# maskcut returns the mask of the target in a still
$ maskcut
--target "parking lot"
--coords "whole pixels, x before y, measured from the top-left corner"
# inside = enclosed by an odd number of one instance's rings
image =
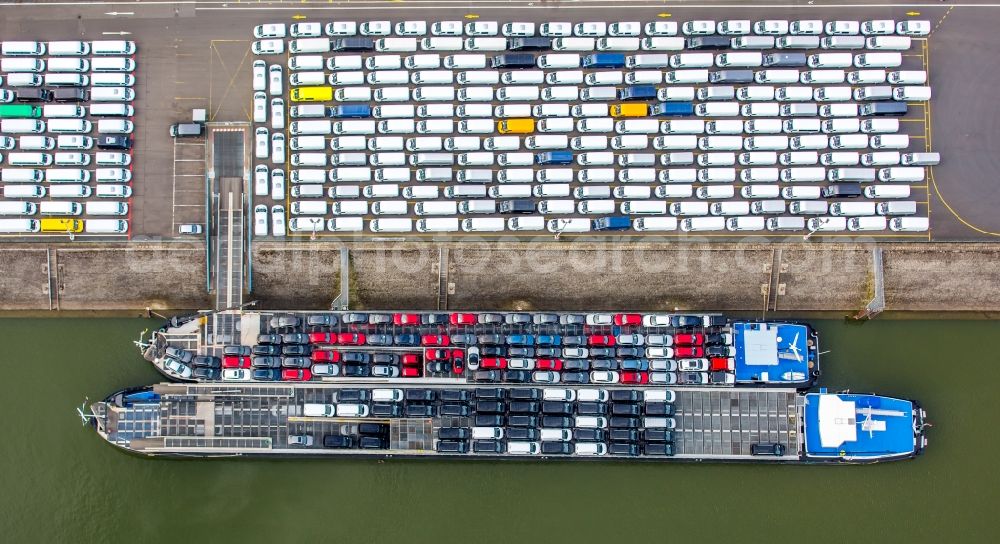
[[[134,42],[110,40],[74,41],[4,41],[2,45],[0,104],[0,146],[7,156],[0,166],[3,199],[0,203],[0,232],[6,236],[75,236],[128,237],[129,230],[132,172],[131,139],[135,129],[134,89],[136,64]]]

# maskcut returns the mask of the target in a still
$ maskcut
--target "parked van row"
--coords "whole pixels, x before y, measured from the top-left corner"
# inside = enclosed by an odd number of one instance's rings
[[[41,56],[48,55],[53,57],[70,56],[84,56],[88,55],[99,56],[125,56],[134,55],[136,51],[135,41],[113,40],[88,41],[51,41],[47,42],[27,41],[3,41],[0,45],[0,53],[4,56]]]

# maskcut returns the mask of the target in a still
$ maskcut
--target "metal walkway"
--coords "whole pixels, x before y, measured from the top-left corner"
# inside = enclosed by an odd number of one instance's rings
[[[750,445],[760,443],[779,443],[785,446],[786,456],[798,455],[799,421],[797,406],[798,398],[794,390],[785,389],[685,390],[677,387],[675,444],[678,456],[706,458],[731,458],[735,456],[750,456]]]

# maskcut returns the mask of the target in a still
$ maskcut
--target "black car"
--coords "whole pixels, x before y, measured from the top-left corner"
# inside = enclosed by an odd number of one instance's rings
[[[586,442],[599,442],[605,440],[605,434],[603,429],[582,428],[578,428],[573,431],[575,440]]]
[[[280,370],[274,369],[254,369],[252,373],[253,380],[264,381],[276,381],[280,380],[281,376]]]
[[[97,145],[99,149],[122,150],[129,150],[132,146],[132,140],[126,136],[114,135],[99,135],[97,138]]]
[[[464,440],[470,437],[470,432],[467,428],[459,427],[440,427],[438,435],[439,439],[444,440]]]
[[[578,402],[576,407],[578,415],[591,415],[595,416],[604,415],[607,413],[607,407],[605,403],[595,402]]]
[[[644,406],[645,414],[649,416],[673,416],[675,413],[675,408],[673,404],[658,402],[647,402]]]
[[[545,441],[541,443],[541,453],[548,455],[568,455],[573,453],[574,448],[572,443],[568,442]]]
[[[670,443],[646,443],[643,447],[644,454],[652,456],[674,456],[674,446]]]
[[[449,323],[449,314],[422,314],[421,317],[421,322],[426,325],[445,325]]]
[[[306,325],[313,327],[328,327],[336,325],[338,323],[338,319],[336,315],[328,314],[318,314],[316,315],[310,315],[306,317]]]
[[[707,373],[699,372],[682,372],[678,374],[678,384],[701,385],[708,384]]]
[[[562,372],[561,379],[563,383],[584,384],[589,383],[589,374],[586,372]]]
[[[401,410],[400,405],[392,403],[374,403],[371,407],[371,415],[377,417],[399,417],[401,414]]]
[[[640,419],[633,417],[613,417],[609,418],[609,426],[615,428],[621,428],[638,429],[640,426]]]
[[[638,431],[631,429],[611,429],[609,432],[609,438],[611,441],[626,442],[634,442],[638,440],[639,436]]]
[[[573,414],[573,402],[567,402],[547,401],[542,403],[541,409],[544,414],[551,415],[569,415]]]
[[[572,427],[572,418],[561,416],[543,416],[541,419],[541,426],[549,428],[568,428]]]
[[[505,323],[513,325],[514,324],[528,324],[532,323],[532,318],[530,314],[518,313],[511,313],[505,315]]]
[[[777,443],[768,443],[766,444],[751,444],[751,455],[758,456],[775,456],[779,457],[785,454],[785,446]]]
[[[534,413],[538,413],[539,409],[539,403],[534,401],[511,401],[509,404],[509,413],[525,413],[529,414]]]
[[[442,453],[467,453],[468,449],[467,441],[442,441],[437,442],[436,451]]]
[[[589,355],[594,358],[611,358],[615,356],[615,349],[608,347],[591,347],[589,350]]]
[[[470,334],[454,334],[450,336],[450,340],[453,345],[473,345],[477,343],[477,339],[476,335]]]
[[[477,440],[473,442],[473,451],[476,453],[491,453],[498,454],[504,452],[504,445],[502,441],[496,440]]]
[[[252,362],[252,366],[255,368],[280,368],[282,365],[282,358],[274,356],[259,356],[257,357],[253,357]]]
[[[528,358],[535,357],[535,349],[530,347],[510,347],[508,350],[508,357],[524,357]]]
[[[610,399],[615,402],[637,402],[641,400],[639,392],[634,390],[612,390],[610,393]]]
[[[353,440],[351,436],[337,435],[325,435],[323,439],[323,447],[330,448],[349,448],[353,447]]]
[[[561,348],[555,347],[539,347],[535,349],[535,356],[539,358],[557,358],[561,356]]]
[[[342,365],[341,370],[343,376],[352,377],[365,377],[369,375],[369,368],[365,365],[350,364]]]
[[[706,357],[730,357],[735,355],[734,348],[727,346],[715,345],[705,346],[705,353]]]
[[[203,367],[194,367],[192,371],[192,376],[195,378],[207,380],[217,380],[221,375],[221,370],[217,368]]]
[[[443,402],[467,402],[471,397],[469,391],[465,390],[444,389],[438,391],[438,398]]]
[[[281,354],[282,348],[280,345],[268,344],[259,344],[252,347],[252,354],[258,356],[275,356]]]
[[[369,363],[371,359],[370,354],[364,352],[348,351],[341,353],[341,361],[345,363],[352,363],[365,364]]]
[[[469,416],[471,412],[468,406],[464,404],[442,404],[439,408],[439,416],[451,416],[462,417]]]
[[[477,388],[475,391],[475,399],[497,400],[506,398],[504,389],[498,388]]]
[[[639,456],[639,448],[637,444],[633,443],[612,442],[608,446],[608,453],[612,455],[627,456]]]
[[[249,346],[235,345],[228,345],[223,347],[223,356],[251,356],[251,349]],[[171,355],[168,347],[167,355]]]
[[[706,346],[711,345],[724,345],[727,343],[726,340],[725,335],[718,333],[713,333],[711,334],[706,334],[704,338],[704,343]]]
[[[518,415],[510,415],[508,418],[508,425],[511,427],[537,427],[538,423],[538,417],[533,415],[527,415],[522,414]]]
[[[673,431],[662,429],[648,429],[643,432],[643,439],[647,442],[673,442]]]
[[[494,413],[505,413],[505,403],[501,401],[489,400],[477,400],[475,404],[475,409],[477,413],[485,414]]]
[[[508,390],[509,398],[519,400],[541,400],[541,393],[539,389],[535,388],[512,388]]]
[[[337,394],[337,403],[356,403],[367,402],[370,396],[368,390],[356,389],[341,389]]]
[[[404,399],[407,401],[414,401],[429,402],[435,399],[434,391],[429,389],[405,389]]]
[[[362,435],[388,435],[390,425],[382,423],[360,423],[357,432]]]
[[[192,358],[191,365],[195,367],[216,368],[221,368],[221,359],[217,357],[211,356],[196,356]]]
[[[506,429],[506,435],[509,440],[535,441],[539,439],[539,431],[537,428],[529,427],[513,427]],[[526,415],[521,417],[527,417]]]
[[[700,316],[686,315],[671,315],[671,326],[675,328],[688,328],[700,326],[702,325],[702,320]]]
[[[259,334],[257,338],[258,344],[282,344],[282,336],[278,334]]]
[[[420,336],[413,334],[401,334],[394,337],[394,344],[402,346],[416,346],[420,345]]]
[[[431,362],[426,364],[426,369],[429,373],[436,374],[443,374],[450,373],[452,369],[451,363],[439,361]]]
[[[366,342],[368,345],[379,346],[389,346],[393,344],[393,336],[386,334],[369,334],[366,338]]]
[[[391,353],[376,353],[371,355],[373,364],[399,364],[399,356],[395,354]],[[371,336],[367,337],[371,339]]]
[[[563,361],[562,372],[580,371],[585,372],[591,369],[590,361],[585,359],[568,359]]]
[[[590,361],[590,366],[592,370],[599,371],[606,371],[617,370],[619,366],[618,361],[614,359],[594,359]]]
[[[344,315],[342,319],[344,324],[355,324],[368,323],[368,315],[365,313],[349,313]]]
[[[485,345],[480,348],[482,357],[505,357],[507,354],[507,347],[505,346]]]
[[[282,343],[287,344],[309,344],[309,335],[302,333],[288,333],[282,335]]]
[[[307,356],[311,355],[312,351],[312,346],[308,345],[299,345],[286,345],[282,346],[282,354],[290,356]]]
[[[565,346],[583,346],[587,344],[587,338],[584,336],[569,336],[562,336],[562,344]]]
[[[500,381],[500,372],[495,370],[482,370],[476,371],[473,375],[473,381],[478,382],[496,382]]]
[[[479,414],[474,417],[474,425],[478,427],[499,427],[504,425],[504,416],[497,414]]]
[[[634,358],[641,357],[645,352],[639,348],[635,347],[617,347],[616,350],[616,354],[618,358]]]
[[[388,442],[384,437],[378,436],[361,436],[359,442],[359,447],[363,449],[388,449]]]
[[[434,414],[434,406],[429,404],[407,404],[404,409],[404,417],[432,417]]]
[[[727,324],[727,320],[725,316],[721,315],[708,315],[703,317],[702,323],[704,327],[719,327],[723,326]]]
[[[310,368],[312,363],[310,359],[305,357],[283,357],[281,360],[281,367],[286,368],[290,368],[301,369]]]
[[[519,370],[508,370],[503,372],[503,381],[513,383],[527,383],[531,381],[531,374],[529,371]]]
[[[611,406],[611,414],[615,416],[629,416],[636,417],[641,415],[641,410],[638,404],[624,403],[613,403]]]

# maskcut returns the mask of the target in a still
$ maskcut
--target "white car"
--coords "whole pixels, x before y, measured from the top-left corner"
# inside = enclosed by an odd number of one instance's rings
[[[280,205],[276,205],[271,207],[271,221],[272,223],[271,228],[273,236],[285,236],[286,232],[285,223],[285,215],[284,206]]]
[[[541,383],[552,384],[559,383],[560,379],[559,373],[551,371],[537,371],[532,373],[532,381],[536,383]]]
[[[508,362],[507,368],[514,370],[533,370],[535,366],[535,362],[534,359],[526,358],[510,358]]]
[[[586,325],[613,325],[613,314],[587,314],[586,319]]]
[[[267,111],[267,95],[262,91],[254,92],[253,99],[253,121],[256,123],[262,123],[266,121]]]
[[[441,22],[434,23],[431,28],[431,34],[435,36],[461,36],[463,28],[461,21],[439,21]]]
[[[592,371],[590,375],[590,383],[610,384],[619,383],[620,379],[620,374],[616,371]]]
[[[672,372],[650,372],[649,377],[649,383],[654,384],[672,385],[677,383],[677,375]]]
[[[254,196],[267,196],[270,192],[270,187],[268,179],[269,174],[267,165],[256,165],[254,172]]]
[[[182,378],[190,378],[192,375],[192,371],[190,367],[180,362],[173,359],[167,359],[164,365],[167,370],[176,374]]]
[[[668,334],[652,334],[646,336],[647,345],[652,346],[671,346],[673,343],[673,337]]]
[[[257,60],[253,62],[253,91],[262,91],[266,90],[267,84],[267,78],[266,74],[267,68],[265,61],[261,60]]]
[[[562,358],[587,358],[589,355],[589,349],[580,347],[565,347],[562,351]]]
[[[222,381],[251,381],[251,374],[249,369],[223,369],[221,376]]]
[[[649,364],[649,370],[655,372],[673,372],[677,371],[678,366],[675,360],[667,358],[661,358],[657,359],[650,359]]]
[[[261,204],[254,207],[254,229],[253,227],[254,236],[267,236],[268,232],[268,225],[269,221],[268,216],[268,209],[266,205]]]
[[[674,355],[674,351],[671,347],[657,346],[651,346],[646,348],[646,357],[649,358],[672,359]]]
[[[280,98],[275,98],[270,101],[271,109],[271,128],[274,130],[280,130],[285,128],[285,117],[284,100]]]
[[[608,34],[615,37],[635,37],[641,35],[642,27],[639,22],[616,22],[609,25]]]
[[[323,33],[323,29],[321,24],[317,22],[308,22],[306,23],[297,23],[290,26],[289,30],[291,37],[300,38],[320,37]]]
[[[573,32],[575,36],[584,37],[601,37],[607,35],[607,24],[604,22],[584,22],[574,25]]]
[[[282,23],[274,23],[272,24],[264,24],[255,26],[253,31],[254,37],[259,39],[276,38],[284,38],[286,35],[286,26]]]
[[[338,364],[325,363],[323,364],[315,364],[311,366],[313,376],[324,377],[330,377],[339,375],[340,369]]]
[[[388,36],[391,32],[391,25],[389,21],[386,21],[370,21],[360,24],[360,33],[364,36]]]
[[[496,36],[498,32],[498,24],[494,21],[475,21],[465,24],[465,33],[469,36]]]
[[[285,199],[285,173],[283,169],[279,168],[276,168],[271,170],[271,195],[272,199],[281,201]]]
[[[267,159],[269,154],[269,132],[267,128],[263,127],[260,127],[255,130],[255,158],[260,159]]]
[[[424,36],[427,31],[427,26],[425,21],[405,21],[396,24],[395,33],[400,36]]]
[[[708,359],[702,358],[695,358],[691,359],[681,359],[677,361],[681,372],[707,372],[709,367],[709,363]]]
[[[281,65],[275,64],[269,67],[269,87],[268,91],[270,95],[282,95],[282,69]]]
[[[625,346],[641,346],[645,343],[645,339],[644,335],[640,334],[620,334],[617,338],[617,344]]]
[[[282,133],[273,133],[271,139],[271,162],[278,164],[283,164],[285,161],[286,148],[285,143],[285,135]]]
[[[252,46],[252,51],[257,55],[275,55],[284,53],[284,40],[280,39],[272,39],[266,40],[255,41]]]
[[[643,325],[647,327],[666,326],[670,326],[670,318],[669,314],[647,314],[643,316],[642,321]]]
[[[325,32],[328,36],[332,37],[353,36],[357,34],[357,24],[352,21],[336,21],[327,24],[325,27]]]
[[[503,25],[501,30],[503,35],[507,37],[532,37],[535,33],[535,24],[528,22],[511,22]]]

